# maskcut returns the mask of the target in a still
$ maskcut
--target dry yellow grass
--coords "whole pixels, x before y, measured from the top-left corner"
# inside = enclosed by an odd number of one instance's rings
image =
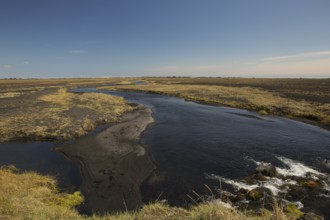
[[[134,80],[134,78],[57,78],[53,79],[5,79],[0,79],[0,92],[24,91],[28,91],[42,88],[59,87],[68,87],[70,88],[79,86],[82,87],[86,87],[100,85],[105,85],[117,83],[128,82],[131,80]]]
[[[53,178],[46,176],[42,176],[32,172],[19,174],[12,170],[14,169],[2,168],[0,170],[0,219],[61,219],[61,216],[67,216],[67,219],[77,219],[79,216],[73,208],[76,205],[80,204],[83,200],[79,192],[73,194],[59,193],[56,187],[56,183]]]
[[[19,92],[6,92],[4,93],[0,93],[0,99],[3,98],[9,98],[16,97],[22,94]]]
[[[136,91],[169,95],[181,97],[186,99],[214,104],[218,104],[238,108],[260,111],[261,114],[271,114],[284,116],[298,119],[315,121],[325,125],[330,125],[330,103],[312,103],[307,101],[290,99],[279,95],[274,92],[267,91],[262,89],[247,87],[237,87],[214,85],[192,85],[150,83],[146,85],[130,85],[120,86],[102,87],[102,89],[116,89],[128,91]]]
[[[267,215],[263,214],[259,215],[248,215],[231,208],[228,208],[216,201],[205,203],[195,206],[188,210],[169,206],[163,203],[156,202],[152,204],[146,205],[140,210],[129,212],[111,214],[107,214],[103,216],[96,215],[92,216],[85,216],[78,214],[74,207],[82,203],[83,199],[78,191],[72,194],[62,193],[58,191],[54,178],[47,176],[42,176],[33,172],[26,172],[20,173],[14,168],[8,168],[0,167],[0,219],[9,220],[15,219],[19,220],[23,219],[40,220],[46,219],[95,220],[156,220],[160,219],[167,220],[218,220],[222,219],[229,220],[242,220],[265,219],[283,220],[288,219],[281,209],[277,207],[276,212],[267,211]]]
[[[123,98],[113,96],[104,94],[93,93],[79,94],[69,93],[66,88],[52,89],[51,92],[44,92],[44,90],[34,91],[32,95],[26,92],[27,98],[15,102],[8,100],[6,106],[2,106],[3,109],[0,115],[0,141],[4,141],[19,138],[42,139],[66,139],[81,136],[92,130],[98,125],[104,123],[115,122],[119,120],[122,114],[133,109]]]

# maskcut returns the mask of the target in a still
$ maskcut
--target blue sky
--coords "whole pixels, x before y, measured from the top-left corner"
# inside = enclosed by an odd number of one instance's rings
[[[170,75],[185,76],[285,77],[330,77],[330,0],[226,0],[112,0],[0,0],[0,78],[17,77],[88,77],[121,76],[166,76]]]

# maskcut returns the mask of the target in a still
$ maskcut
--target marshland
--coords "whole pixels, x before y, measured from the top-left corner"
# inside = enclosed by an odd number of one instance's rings
[[[181,220],[259,219],[266,220],[315,220],[330,219],[330,15],[330,1],[310,1],[306,0],[278,1],[243,0],[229,1],[169,0],[163,1],[141,0],[110,1],[58,0],[54,1],[34,0],[1,0],[0,6],[0,219],[10,220],[37,219]]]
[[[330,80],[298,79],[191,78],[145,78],[136,78],[27,80],[1,80],[1,127],[1,143],[2,183],[12,183],[2,185],[2,200],[1,213],[5,218],[19,218],[24,215],[34,218],[38,216],[64,218],[153,219],[157,213],[163,213],[164,218],[175,219],[178,215],[182,219],[218,218],[249,219],[269,219],[279,215],[285,218],[292,219],[307,215],[328,216],[329,158],[330,131],[326,118],[329,111],[327,98]],[[311,92],[304,90],[306,97],[294,97],[302,82]],[[15,202],[18,197],[23,197],[23,201]],[[14,212],[20,206],[23,212]],[[269,83],[279,87],[266,87]],[[33,203],[41,204],[31,209]],[[23,178],[30,178],[26,181],[19,181]]]

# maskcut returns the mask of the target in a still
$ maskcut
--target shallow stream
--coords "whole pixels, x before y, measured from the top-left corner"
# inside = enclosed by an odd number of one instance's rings
[[[193,202],[186,195],[194,195],[193,190],[202,196],[210,194],[208,187],[217,195],[221,184],[221,190],[232,191],[237,187],[250,188],[242,183],[241,179],[253,173],[257,165],[261,161],[274,164],[283,175],[306,175],[312,173],[325,176],[325,188],[329,187],[329,192],[301,201],[307,209],[316,210],[320,214],[330,217],[330,189],[329,185],[330,163],[330,132],[321,128],[300,122],[279,117],[271,116],[261,116],[254,112],[226,107],[219,107],[199,104],[178,98],[159,95],[138,93],[97,90],[93,88],[75,89],[74,92],[100,92],[124,97],[130,102],[142,104],[152,108],[156,122],[143,134],[142,141],[157,167],[151,176],[140,186],[144,202],[166,199],[171,205],[185,205]],[[21,169],[35,170],[42,173],[58,173],[59,179],[64,181],[63,185],[71,185],[79,186],[81,179],[78,168],[64,158],[58,159],[58,153],[50,150],[50,144],[45,144],[46,148],[38,147],[41,143],[23,143],[0,144],[0,164],[14,163]],[[263,184],[276,194],[280,184],[276,179]],[[42,161],[46,154],[47,162]]]

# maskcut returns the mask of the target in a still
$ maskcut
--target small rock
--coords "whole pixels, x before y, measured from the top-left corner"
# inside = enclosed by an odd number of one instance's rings
[[[221,200],[225,202],[232,201],[234,200],[235,196],[231,193],[225,191],[221,193]]]
[[[245,177],[242,181],[249,185],[253,185],[257,183],[257,181],[254,177],[254,175],[250,175],[252,176]]]
[[[240,193],[245,194],[249,191],[247,189],[241,188],[237,191]]]
[[[245,194],[241,193],[237,193],[237,194],[232,200],[232,202],[239,202],[245,200],[246,197]]]
[[[304,187],[295,185],[289,185],[289,189],[286,196],[287,196],[288,199],[296,200],[300,200],[304,198],[308,193],[308,189]]]
[[[247,194],[247,199],[252,200],[254,201],[259,199],[261,196],[260,192],[259,192],[256,190],[250,190]]]
[[[261,181],[265,181],[268,179],[260,172],[256,172],[258,173],[254,174],[254,178],[257,180]]]
[[[265,196],[267,197],[271,196],[272,197],[273,195],[270,189],[269,189],[265,187],[258,187],[254,189],[249,191],[246,196],[246,198],[250,200],[255,201],[259,199],[260,199]]]
[[[275,166],[274,166],[271,164],[260,163],[257,167],[256,169],[256,173],[260,173],[265,176],[273,177],[277,174]]]

